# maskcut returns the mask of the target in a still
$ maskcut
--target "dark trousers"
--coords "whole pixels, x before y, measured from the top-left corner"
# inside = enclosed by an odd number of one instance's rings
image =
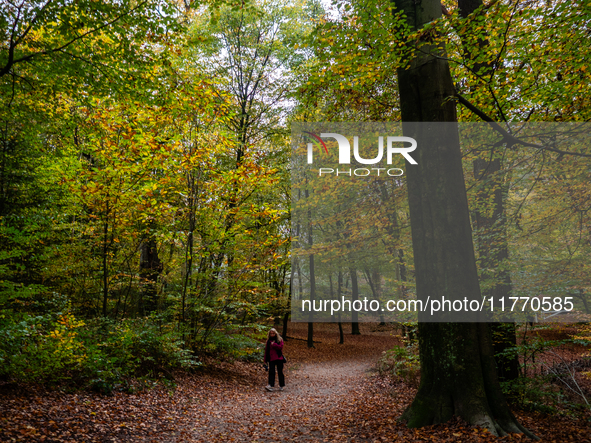
[[[277,367],[278,376],[279,380],[279,387],[285,387],[285,381],[283,372],[283,368],[284,364],[283,361],[273,361],[269,363],[269,369],[268,382],[271,387],[274,387],[275,381],[275,367]]]

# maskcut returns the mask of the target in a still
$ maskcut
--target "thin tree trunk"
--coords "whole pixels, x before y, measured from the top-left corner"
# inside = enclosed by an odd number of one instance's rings
[[[282,323],[282,337],[284,337],[284,340],[287,336],[288,330],[288,325],[290,313],[288,310],[287,312],[285,312]]]
[[[108,240],[107,242],[109,224],[106,218],[104,223],[103,230],[103,247],[102,256],[103,278],[103,296],[102,313],[103,317],[107,317],[108,288],[108,260],[107,256],[108,250]],[[108,202],[107,204],[107,216],[108,214]]]
[[[579,289],[579,298],[583,301],[585,311],[588,315],[590,312],[586,295],[583,289]]]
[[[316,294],[315,264],[314,263],[314,254],[310,254],[309,257],[310,286],[310,302],[311,306],[313,306]],[[313,329],[314,325],[313,320],[313,309],[311,309],[309,314],[310,320],[308,323],[308,327],[307,346],[310,348],[314,347],[313,340]],[[312,221],[310,209],[308,212],[308,243],[309,247],[312,247],[313,243],[312,226],[311,219]],[[306,199],[310,198],[309,197],[309,192],[306,188],[305,195]]]
[[[378,271],[376,270],[371,271],[371,270],[365,267],[364,272],[365,276],[370,286],[372,292],[373,298],[381,303],[381,277]],[[380,313],[380,321],[379,325],[381,326],[385,325],[384,314],[382,310]],[[399,279],[399,272],[397,267],[396,269],[396,275]]]
[[[287,336],[288,328],[288,322],[291,311],[291,304],[292,290],[293,278],[293,274],[290,275],[289,287],[288,304],[285,312],[283,318],[282,332],[282,336],[285,340]]]
[[[310,277],[310,301],[312,307],[315,299],[315,275],[314,256],[312,253],[309,257]],[[307,345],[310,348],[314,347],[313,340],[313,331],[314,327],[313,318],[313,308],[310,311],[310,321],[308,322]]]
[[[6,188],[7,164],[6,166],[7,153],[9,148],[8,127],[8,122],[5,123],[5,128],[2,132],[2,158],[0,164],[0,217],[3,217],[8,214],[6,210],[8,197],[7,195]]]
[[[154,312],[157,308],[157,281],[162,269],[162,264],[159,258],[156,241],[153,235],[150,234],[142,243],[140,247],[140,278],[142,279],[141,288],[141,300],[140,313],[144,314]]]
[[[357,270],[351,267],[350,272],[352,287],[352,306],[354,306],[354,302],[359,299],[359,294],[357,274]],[[360,335],[359,325],[358,320],[358,312],[354,309],[352,309],[352,330],[351,335]]]
[[[404,259],[404,253],[403,249],[399,249],[398,251],[397,270],[399,270],[399,280],[401,283],[399,287],[400,296],[406,299],[407,293],[406,285],[404,284],[407,280],[407,276],[406,267]]]
[[[193,172],[189,172],[187,177],[188,181],[189,195],[189,231],[187,237],[187,245],[185,255],[185,273],[183,281],[183,286],[181,300],[181,323],[185,324],[186,314],[186,303],[187,291],[190,284],[192,272],[193,263],[194,233],[196,225],[196,198],[195,179]]]
[[[342,271],[340,268],[338,274],[337,287],[337,297],[340,301],[341,300],[342,294],[342,284],[343,276]],[[339,344],[344,344],[344,335],[343,328],[341,320],[341,310],[339,310],[338,315],[339,338]]]

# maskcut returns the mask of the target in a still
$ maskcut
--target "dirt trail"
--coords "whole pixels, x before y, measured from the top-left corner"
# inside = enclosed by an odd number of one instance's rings
[[[289,361],[286,370],[286,389],[282,392],[265,391],[267,373],[262,368],[262,362],[257,364],[229,360],[226,355],[211,356],[211,361],[201,371],[194,373],[179,372],[174,387],[164,382],[132,393],[115,390],[109,395],[86,391],[66,392],[65,390],[36,385],[0,384],[0,442],[53,443],[93,443],[164,442],[169,443],[247,441],[336,441],[350,442],[351,438],[360,428],[354,418],[368,419],[357,408],[367,409],[368,401],[363,389],[368,387],[368,371],[384,350],[392,347],[397,341],[391,328],[361,325],[362,336],[345,335],[345,345],[338,345],[339,334],[336,325],[315,325],[315,347],[310,349],[305,341],[307,324],[290,324],[289,335],[284,351]],[[361,431],[355,441],[367,441]]]
[[[106,443],[281,442],[373,443],[378,442],[415,443],[422,441],[435,441],[439,443],[494,443],[500,441],[523,441],[520,436],[509,436],[500,440],[459,420],[420,429],[409,429],[397,420],[415,396],[415,389],[405,383],[387,376],[377,376],[371,370],[383,352],[400,342],[392,328],[361,324],[362,336],[345,335],[345,345],[339,345],[336,325],[315,325],[315,348],[306,347],[306,324],[290,325],[290,339],[286,341],[285,353],[289,361],[286,371],[286,389],[282,392],[269,392],[264,389],[267,374],[260,364],[229,361],[221,356],[202,372],[193,374],[179,373],[175,387],[163,384],[134,393],[114,392],[109,396],[80,390],[72,393],[36,385],[0,385],[0,442],[49,443]],[[591,428],[588,414],[579,417],[555,416],[515,410],[518,420],[546,442],[591,442]]]
[[[341,401],[353,393],[353,389],[363,383],[372,362],[364,361],[309,363],[300,365],[298,369],[286,371],[286,387],[284,391],[267,392],[262,384],[256,388],[250,387],[209,398],[197,414],[196,426],[190,433],[190,440],[207,442],[226,441],[270,442],[281,441],[314,441],[323,440],[326,417],[331,414],[338,413],[337,408]]]
[[[286,367],[286,386],[284,391],[269,392],[264,389],[267,373],[262,369],[252,377],[250,384],[239,383],[232,386],[224,385],[221,389],[211,390],[206,398],[198,399],[189,412],[194,416],[194,426],[181,434],[177,434],[171,441],[212,442],[276,442],[297,441],[301,442],[324,441],[329,435],[339,431],[341,424],[345,427],[350,418],[343,415],[343,404],[352,404],[367,381],[382,351],[392,347],[396,340],[390,331],[383,330],[372,336],[346,337],[347,345],[337,345],[338,336],[322,334],[322,341],[309,350],[303,340],[291,339],[286,342],[286,351],[289,361]],[[303,335],[303,331],[295,330],[291,335]]]

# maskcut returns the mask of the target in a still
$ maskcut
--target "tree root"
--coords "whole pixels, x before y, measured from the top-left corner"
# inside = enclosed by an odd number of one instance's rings
[[[480,427],[486,429],[493,435],[497,437],[503,437],[510,433],[515,433],[522,434],[534,440],[541,440],[537,436],[523,426],[514,418],[494,419],[489,413],[477,414],[469,416],[457,415],[470,425]],[[406,410],[400,418],[401,421],[406,421],[409,428],[416,428],[444,423],[450,420],[454,415],[448,416],[448,414],[444,414],[446,419],[442,419],[443,415],[438,417],[429,407],[425,408],[417,408],[416,401]],[[421,409],[420,413],[417,409]]]

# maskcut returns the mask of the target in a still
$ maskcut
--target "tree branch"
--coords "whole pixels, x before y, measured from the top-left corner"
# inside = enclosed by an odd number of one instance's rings
[[[59,47],[26,55],[17,59],[14,59],[14,49],[21,40],[24,35],[20,37],[14,44],[11,44],[9,51],[9,59],[7,63],[0,71],[0,77],[6,75],[15,64],[29,60],[35,57],[49,54],[61,51],[75,42],[93,33],[110,26],[118,21],[123,17],[144,6],[148,0],[144,0],[135,7],[119,15],[112,20],[86,32],[70,40]],[[32,23],[26,31],[27,33],[32,25]],[[48,1],[44,8],[50,2]],[[33,19],[36,20],[37,16]]]
[[[515,137],[507,131],[500,125],[497,123],[489,116],[458,93],[456,91],[455,96],[460,104],[464,106],[487,123],[503,137],[503,141],[512,144],[518,144],[524,146],[558,153],[564,155],[570,155],[582,157],[591,158],[591,154],[580,153],[576,152],[565,151],[555,148],[525,141]]]

